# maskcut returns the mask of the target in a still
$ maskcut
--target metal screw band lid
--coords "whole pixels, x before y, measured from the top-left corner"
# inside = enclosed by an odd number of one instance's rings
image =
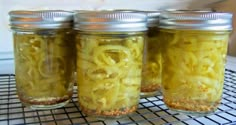
[[[65,28],[69,28],[73,26],[73,12],[60,10],[47,10],[33,11],[29,11],[19,10],[17,11],[13,11],[9,12],[10,20],[10,25],[11,29],[54,29]]]
[[[117,9],[113,11],[127,12],[128,13],[133,13],[137,12],[146,14],[147,16],[147,26],[150,27],[154,27],[158,26],[159,20],[159,18],[161,11],[157,10],[149,11],[136,10],[128,9]]]
[[[169,29],[177,29],[202,30],[215,30],[213,31],[222,30],[232,30],[232,14],[228,13],[221,13],[202,11],[167,11],[169,12],[165,12],[161,13],[159,26],[160,28]]]
[[[74,28],[75,30],[88,31],[106,31],[110,32],[115,31],[146,31],[147,29],[146,24],[147,18],[146,14],[135,12],[130,13],[119,11],[83,11],[81,12],[77,11],[74,17]]]
[[[148,17],[147,21],[148,25],[147,23],[148,27],[154,27],[158,26],[159,22],[159,18],[161,11],[144,11],[147,15],[147,19]]]
[[[176,12],[215,12],[209,9],[166,9],[162,11]]]

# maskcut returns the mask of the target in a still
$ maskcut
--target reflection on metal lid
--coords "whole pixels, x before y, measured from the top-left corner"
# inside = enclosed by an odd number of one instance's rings
[[[204,11],[166,11],[162,13],[160,17],[160,28],[171,29],[187,29],[206,30],[232,30],[232,14],[228,13],[220,13]]]
[[[60,10],[44,10],[34,11],[16,10],[18,11],[13,11],[9,12],[10,20],[10,25],[12,29],[21,29],[21,28],[26,29],[43,28],[41,29],[48,28],[56,29],[59,28],[67,28],[72,27],[73,16],[73,12]]]
[[[147,30],[146,24],[147,18],[146,14],[138,12],[134,12],[130,13],[119,11],[83,11],[81,12],[77,12],[74,17],[74,27],[76,30],[89,31],[143,31]]]

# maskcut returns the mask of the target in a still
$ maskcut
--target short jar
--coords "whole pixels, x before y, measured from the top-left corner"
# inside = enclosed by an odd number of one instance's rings
[[[162,90],[164,103],[172,110],[189,114],[198,115],[204,115],[215,111],[219,105],[221,100],[223,90],[225,65],[229,35],[232,29],[232,14],[226,13],[202,12],[185,11],[180,12],[176,12],[162,12],[160,20],[160,31],[162,51]]]
[[[138,106],[140,95],[143,49],[145,42],[145,31],[147,30],[146,23],[146,15],[139,13],[130,13],[110,11],[84,11],[75,13],[75,23],[74,27],[77,31],[76,36],[77,60],[78,97],[79,106],[84,114],[98,118],[118,118],[129,114],[135,112]]]
[[[73,89],[75,65],[75,50],[73,28],[72,30],[73,22],[73,13],[68,11],[51,10],[33,11],[25,11],[18,10],[9,12],[10,20],[10,26],[13,32],[14,49],[15,65],[15,74],[16,82],[17,94],[20,100],[24,105],[33,109],[52,109],[61,107],[67,104],[71,98],[73,93]]]
[[[159,36],[159,27],[158,29],[160,11],[141,11],[146,14],[147,14],[147,28],[148,26],[147,34],[147,38],[144,51],[144,55],[143,66],[142,74],[141,93],[141,97],[150,97],[154,96],[161,95],[161,53],[160,49],[161,47],[159,41],[160,43]]]

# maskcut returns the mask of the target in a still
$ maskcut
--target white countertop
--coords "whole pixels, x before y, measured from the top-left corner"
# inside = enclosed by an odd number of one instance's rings
[[[231,56],[227,56],[227,61],[226,68],[231,70],[236,71],[236,57]]]

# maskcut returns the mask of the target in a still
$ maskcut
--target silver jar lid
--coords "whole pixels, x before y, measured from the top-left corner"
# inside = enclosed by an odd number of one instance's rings
[[[10,25],[11,29],[50,29],[69,28],[73,26],[73,12],[60,10],[49,10],[31,11],[17,10],[15,11],[11,11],[9,12],[10,20]]]
[[[146,24],[147,18],[146,14],[135,12],[130,13],[119,11],[84,11],[78,12],[78,10],[75,14],[74,19],[74,28],[75,30],[88,31],[105,31],[109,32],[118,31],[122,31],[126,32],[131,31],[143,31],[147,30],[147,28]]]
[[[125,12],[139,12],[139,10],[133,9],[113,9],[112,11]]]
[[[147,26],[150,27],[154,27],[158,26],[159,20],[159,18],[161,11],[157,10],[149,11],[140,10],[126,9],[115,9],[114,11],[122,12],[133,13],[138,13],[136,12],[141,13],[143,13],[147,15]]]
[[[176,12],[215,12],[209,9],[166,9],[162,11]]]
[[[159,18],[161,11],[144,11],[147,15],[147,19],[148,17],[147,22],[148,27],[157,27],[159,24]]]
[[[215,30],[213,31],[222,30],[232,30],[232,14],[228,13],[221,13],[202,11],[167,11],[169,12],[165,12],[161,13],[160,18],[160,22],[159,26],[160,28],[169,29],[179,29],[198,30]]]

